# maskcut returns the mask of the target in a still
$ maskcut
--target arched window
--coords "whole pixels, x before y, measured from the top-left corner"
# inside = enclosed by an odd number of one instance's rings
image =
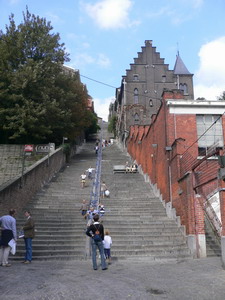
[[[188,91],[187,84],[180,84],[179,87],[179,89],[183,91],[184,95],[187,95],[188,93]]]
[[[138,90],[136,87],[134,90],[134,104],[138,104],[139,101],[138,96]]]
[[[134,122],[135,124],[139,123],[139,117],[137,113],[135,113],[134,118]]]
[[[133,80],[136,81],[140,80],[139,79],[139,78],[138,74],[134,74],[133,76]]]

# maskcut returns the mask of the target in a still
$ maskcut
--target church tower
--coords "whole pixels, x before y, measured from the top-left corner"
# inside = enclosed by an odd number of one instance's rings
[[[188,97],[185,99],[194,99],[193,84],[193,74],[190,73],[183,62],[178,52],[174,68],[174,74],[177,78],[176,80],[177,84],[177,88],[183,91],[185,97],[186,96]]]

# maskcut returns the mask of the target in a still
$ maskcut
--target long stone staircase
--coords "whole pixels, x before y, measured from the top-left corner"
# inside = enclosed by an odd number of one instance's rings
[[[159,199],[155,197],[149,184],[145,182],[143,177],[140,173],[132,174],[113,174],[113,165],[123,164],[130,159],[120,149],[115,143],[111,146],[103,149],[102,168],[102,180],[104,180],[110,191],[110,197],[100,200],[105,206],[106,211],[103,221],[104,227],[110,230],[113,242],[112,249],[112,256],[119,259],[126,258],[131,258],[134,256],[147,256],[152,259],[168,258],[183,259],[191,256],[181,229],[175,223],[166,216],[165,210]],[[89,200],[92,188],[92,181],[88,181],[88,186],[83,189],[80,186],[80,176],[84,170],[87,170],[89,166],[95,167],[96,159],[93,143],[86,143],[64,171],[58,174],[49,185],[39,192],[31,202],[29,207],[36,222],[36,236],[33,242],[33,259],[84,259],[86,256],[87,238],[85,235],[86,224],[79,211],[82,199]],[[14,259],[22,259],[24,252],[24,245],[22,240],[18,242],[17,253]],[[17,220],[18,228],[23,224],[24,219],[21,215]]]
[[[36,236],[33,240],[33,259],[83,259],[85,255],[85,250],[86,238],[85,233],[86,225],[85,221],[81,215],[80,210],[82,199],[89,201],[92,188],[92,181],[87,180],[86,187],[82,190],[80,183],[80,175],[91,166],[95,168],[96,158],[94,150],[94,144],[87,142],[66,168],[55,177],[48,186],[38,193],[27,208],[31,211],[36,223]],[[22,238],[18,243],[17,252],[15,259],[21,259],[24,254],[24,243]],[[20,228],[24,222],[23,216],[17,217],[17,227]]]

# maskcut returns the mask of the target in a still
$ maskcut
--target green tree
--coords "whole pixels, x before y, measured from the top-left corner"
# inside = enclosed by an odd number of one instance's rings
[[[207,100],[203,97],[199,97],[195,100]]]
[[[116,137],[116,127],[117,117],[118,116],[114,115],[109,119],[108,127],[108,131],[114,134],[114,137]]]
[[[94,113],[90,111],[88,111],[87,114],[87,119],[89,120],[89,124],[91,124],[86,128],[85,132],[85,136],[87,137],[92,134],[94,134],[98,132],[99,129],[100,131],[100,126],[98,124],[98,119],[96,113]]]
[[[223,101],[225,100],[225,91],[223,91],[223,92],[218,98],[218,100]]]
[[[23,16],[23,21],[17,28],[12,14],[9,19],[10,23],[6,28],[6,32],[0,31],[0,136],[1,142],[8,141],[17,142],[36,142],[48,140],[53,134],[55,130],[64,130],[66,124],[68,127],[68,121],[71,117],[71,110],[64,105],[63,98],[65,91],[57,83],[62,72],[62,66],[64,62],[69,60],[68,55],[65,51],[64,44],[60,42],[59,34],[53,34],[51,24],[44,19],[34,15],[31,15],[27,8]]]

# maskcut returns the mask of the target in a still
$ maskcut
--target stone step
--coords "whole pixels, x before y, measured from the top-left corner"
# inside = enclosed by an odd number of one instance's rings
[[[157,250],[162,252],[168,250],[174,251],[175,249],[178,250],[184,245],[184,241],[181,245],[181,243],[174,243],[171,241],[164,242],[162,241],[160,242],[151,243],[149,242],[143,242],[123,243],[117,242],[119,243],[114,243],[112,249],[116,248],[116,251],[124,251],[124,252],[128,251],[132,248],[136,250],[134,251],[143,250],[147,250],[148,248],[148,251]],[[33,243],[33,250],[34,256],[36,251],[40,251],[40,250],[52,252],[55,251],[73,251],[71,250],[77,251],[81,251],[79,252],[85,251],[85,241],[83,241],[83,246],[81,241],[77,242],[78,243],[70,244],[72,243],[59,244],[55,245],[49,244],[44,243],[40,244]],[[24,251],[24,245],[18,245],[17,247],[17,251]]]
[[[38,229],[38,230],[36,234],[37,235],[39,236],[45,234],[49,234],[49,236],[58,235],[56,234],[61,235],[67,234],[70,235],[79,234],[86,228],[73,229],[55,228],[53,232],[53,229],[43,228]],[[170,228],[158,228],[157,226],[153,226],[155,227],[147,228],[144,227],[139,230],[130,230],[135,236],[138,235],[142,236],[148,234],[149,231],[151,231],[151,234],[156,234],[163,235],[167,233],[171,233],[171,235],[175,233],[174,231],[174,227]],[[117,236],[118,228],[115,229],[115,231],[112,227],[110,231],[112,233],[110,234]],[[125,227],[120,230],[122,234],[123,233],[125,239],[125,235],[127,231],[127,227],[126,229]],[[181,234],[182,233],[178,230],[177,229],[177,233]]]
[[[150,259],[172,258],[175,259],[190,256],[182,230],[175,223],[166,216],[165,209],[160,201],[154,194],[149,184],[145,182],[141,174],[113,174],[113,165],[125,162],[130,159],[115,146],[104,149],[102,165],[102,176],[109,187],[111,197],[99,200],[105,205],[106,212],[102,220],[105,228],[109,228],[113,240],[112,251],[112,256],[120,258],[126,258],[134,256],[146,256]],[[48,186],[44,188],[37,194],[29,205],[29,207],[36,222],[36,236],[33,242],[33,255],[34,259],[83,259],[87,256],[85,246],[88,240],[85,235],[86,227],[86,222],[79,211],[82,199],[90,200],[93,181],[87,181],[88,186],[82,190],[80,186],[80,174],[90,166],[96,158],[90,161],[89,150],[90,148],[93,155],[93,145],[86,144],[83,149],[82,155],[76,156],[71,162],[70,167],[65,168],[64,172],[58,174]],[[18,252],[14,259],[22,259],[24,252],[23,239],[18,245]],[[18,216],[17,225],[23,224],[24,218]]]
[[[85,236],[83,231],[83,235],[75,235],[68,238],[66,236],[60,235],[56,236],[56,235],[49,237],[49,235],[46,235],[36,236],[34,240],[33,239],[33,244],[36,244],[43,243],[51,245],[58,244],[60,239],[62,244],[75,244],[79,241],[83,241]],[[185,240],[185,238],[179,235],[172,237],[169,235],[158,235],[160,236],[154,235],[147,235],[143,237],[142,235],[140,236],[135,236],[135,241],[137,243],[143,243],[147,242],[153,244],[158,242],[160,243],[164,241],[168,242],[169,241],[172,243],[179,243],[177,242],[183,243]],[[117,236],[112,238],[113,240],[113,245],[117,244],[118,243],[124,242],[124,241],[129,244],[134,242],[132,239],[134,237],[130,235],[125,237],[127,238],[125,240],[124,236]],[[20,244],[24,244],[23,239],[17,243]]]

